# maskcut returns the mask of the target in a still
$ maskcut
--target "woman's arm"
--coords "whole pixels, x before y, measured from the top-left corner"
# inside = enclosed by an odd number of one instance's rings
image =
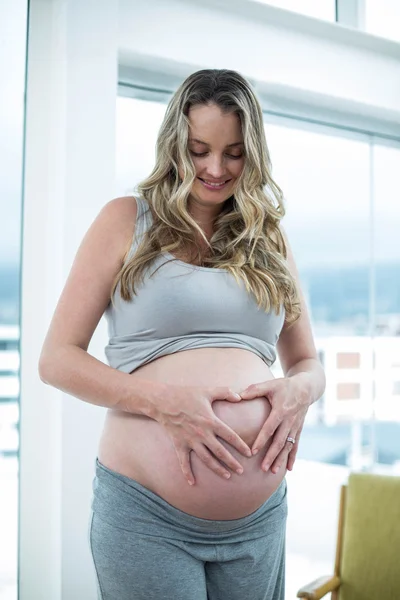
[[[323,396],[326,383],[325,373],[319,360],[313,337],[310,319],[301,286],[298,270],[288,240],[283,230],[288,253],[287,258],[290,271],[295,279],[299,294],[301,307],[301,314],[299,319],[291,326],[286,325],[281,333],[277,346],[279,357],[285,377],[290,379],[295,384],[293,394],[301,396],[301,402],[306,408],[302,417],[301,412],[292,424],[289,435],[295,439],[295,443],[290,450],[287,465],[288,470],[292,470],[295,462],[299,446],[299,441],[308,407]],[[272,470],[276,472],[280,469],[286,458],[285,453],[281,452],[273,464]]]
[[[47,347],[41,357],[39,365],[39,374],[43,382],[79,399],[95,405],[136,414],[142,414],[154,419],[159,398],[166,394],[167,385],[131,377],[130,375],[117,370],[96,359],[85,350],[72,344],[56,347],[51,357],[45,353],[50,352],[50,346]]]
[[[133,198],[124,197],[112,200],[104,206],[82,240],[63,290],[60,297],[44,341],[39,361],[39,374],[42,381],[78,398],[96,405],[152,416],[153,406],[156,396],[162,392],[162,385],[147,381],[142,382],[133,389],[133,380],[128,374],[117,371],[90,355],[87,351],[92,336],[109,302],[112,283],[121,266],[133,237],[137,208]]]
[[[325,374],[318,357],[313,337],[310,319],[301,286],[298,270],[285,232],[282,230],[287,247],[287,260],[290,271],[296,282],[301,306],[301,314],[298,320],[292,325],[285,324],[278,340],[277,348],[280,361],[285,377],[295,377],[302,385],[309,405],[321,397],[325,388]]]

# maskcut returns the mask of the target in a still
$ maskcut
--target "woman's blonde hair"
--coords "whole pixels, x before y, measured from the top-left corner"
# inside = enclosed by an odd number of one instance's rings
[[[119,283],[121,297],[128,302],[136,292],[135,285],[142,280],[145,271],[160,253],[185,254],[203,266],[228,270],[238,282],[242,280],[248,292],[253,293],[259,307],[267,311],[274,309],[277,314],[284,305],[287,322],[293,322],[300,315],[300,306],[295,281],[286,265],[287,249],[279,224],[285,213],[282,191],[271,177],[271,163],[265,137],[262,108],[249,83],[237,71],[208,69],[193,73],[179,87],[169,102],[157,139],[155,167],[150,175],[138,185],[137,192],[148,202],[153,218],[152,227],[147,231],[134,255],[124,264],[113,285],[112,298]],[[196,174],[188,147],[189,127],[188,113],[191,106],[216,104],[225,113],[236,113],[240,120],[244,143],[244,167],[236,183],[233,194],[224,204],[214,223],[214,233],[209,241],[188,211],[188,199]],[[208,248],[207,253],[203,251],[197,241],[200,236]]]

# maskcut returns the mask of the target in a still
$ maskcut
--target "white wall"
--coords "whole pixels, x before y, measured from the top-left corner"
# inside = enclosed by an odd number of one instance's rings
[[[302,15],[291,15],[285,11],[249,0],[153,0],[141,3],[120,0],[119,36],[120,61],[126,65],[138,65],[186,74],[199,67],[233,68],[256,81],[261,92],[295,100],[310,101],[317,105],[322,102],[325,106],[392,120],[400,124],[400,45],[347,29],[338,25],[316,20]]]
[[[87,531],[94,461],[104,410],[81,402],[44,385],[38,377],[37,366],[41,345],[57,300],[79,243],[92,220],[114,193],[115,131],[115,103],[117,79],[117,0],[31,0],[30,5],[25,184],[24,204],[21,357],[20,552],[19,600],[95,600],[96,593],[87,540]],[[104,328],[100,327],[90,346],[90,352],[102,359],[105,338]]]
[[[325,103],[329,107],[368,114],[380,118],[391,118],[396,126],[400,123],[400,61],[398,47],[348,32],[302,17],[286,17],[288,26],[283,25],[284,12],[265,6],[252,7],[252,0],[231,0],[227,11],[227,0],[211,2],[148,0],[144,3],[120,0],[118,25],[118,0],[31,0],[27,103],[27,128],[23,239],[21,398],[20,600],[95,600],[95,585],[87,544],[87,523],[95,454],[104,411],[48,388],[37,377],[37,363],[41,345],[61,289],[81,238],[102,205],[114,195],[115,104],[118,51],[121,63],[183,76],[199,67],[231,67],[256,80],[261,91],[275,92],[277,98]],[[102,323],[88,351],[102,359],[106,332]],[[245,17],[240,4],[249,6]]]

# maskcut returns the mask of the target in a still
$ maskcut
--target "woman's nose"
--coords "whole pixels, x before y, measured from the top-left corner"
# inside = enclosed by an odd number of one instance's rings
[[[221,177],[224,173],[224,171],[223,158],[221,157],[216,156],[214,157],[210,157],[209,161],[207,165],[207,172],[212,178],[217,179]]]

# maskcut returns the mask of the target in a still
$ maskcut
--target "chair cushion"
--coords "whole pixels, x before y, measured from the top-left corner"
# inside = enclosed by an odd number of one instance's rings
[[[356,473],[350,475],[346,497],[344,529],[341,564],[341,584],[340,600],[400,600],[400,477]]]

